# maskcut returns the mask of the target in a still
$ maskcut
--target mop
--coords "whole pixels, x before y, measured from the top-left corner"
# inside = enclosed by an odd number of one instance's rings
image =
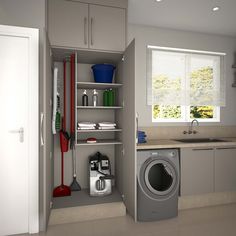
[[[71,82],[70,86],[71,98],[71,109],[70,131],[70,137],[71,135],[70,143],[70,147],[72,151],[73,169],[73,178],[72,182],[70,186],[71,191],[79,191],[82,189],[77,181],[76,168],[76,162],[75,143],[75,102],[75,54],[72,54],[71,57]]]

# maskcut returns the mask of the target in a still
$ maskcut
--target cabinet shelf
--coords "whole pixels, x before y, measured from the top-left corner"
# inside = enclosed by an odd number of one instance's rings
[[[91,106],[77,106],[77,109],[121,109],[124,107],[120,106],[95,106],[97,107]]]
[[[117,140],[97,140],[97,142],[95,143],[87,143],[86,140],[81,140],[77,141],[77,142],[76,146],[89,146],[104,145],[118,145],[122,144],[122,142]]]
[[[79,89],[99,89],[97,90],[101,89],[102,90],[112,88],[118,88],[122,86],[122,84],[114,83],[103,83],[87,82],[76,82],[78,90]]]
[[[111,132],[120,132],[123,130],[121,129],[93,129],[89,130],[77,130],[77,133],[96,133]]]

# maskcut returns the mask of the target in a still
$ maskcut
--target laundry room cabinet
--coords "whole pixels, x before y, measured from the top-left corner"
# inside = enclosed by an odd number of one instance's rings
[[[218,192],[232,191],[236,191],[236,147],[222,147],[220,148],[216,148],[215,155],[215,191]]]
[[[117,51],[123,52],[125,50],[126,40],[126,9],[124,8],[98,5],[82,2],[66,0],[49,0],[48,15],[48,28],[51,45],[59,47],[77,48],[94,50]]]
[[[181,173],[180,190],[181,196],[186,195],[196,195],[214,192],[214,148],[181,148]]]
[[[77,180],[82,188],[82,192],[72,193],[72,197],[66,197],[62,199],[58,198],[53,199],[53,208],[50,219],[50,224],[67,223],[71,222],[70,215],[61,219],[59,215],[64,215],[67,207],[71,207],[75,214],[81,211],[78,207],[96,204],[117,203],[121,204],[121,208],[124,213],[126,209],[135,219],[135,164],[136,136],[135,113],[135,42],[133,41],[124,52],[98,52],[64,48],[52,47],[53,60],[54,66],[59,67],[59,77],[62,81],[63,75],[63,61],[72,54],[76,54],[76,99],[75,103],[76,115],[75,119],[76,141],[76,154]],[[108,156],[111,162],[112,174],[116,175],[113,184],[113,194],[105,198],[89,196],[88,160],[89,156],[93,155],[98,151]],[[115,78],[112,84],[105,84],[95,83],[91,69],[92,65],[104,62],[116,65]],[[77,130],[77,122],[89,121],[96,123],[103,121],[113,122],[117,124],[117,129],[109,131],[101,130],[90,131],[82,130]],[[60,184],[60,150],[59,139],[58,135],[54,137],[54,188]],[[102,104],[103,90],[111,88],[115,90],[116,98],[115,106],[111,107],[104,107]],[[65,176],[65,184],[70,185],[72,178],[72,154],[70,150],[65,155],[65,166],[64,170]],[[82,94],[84,89],[86,89],[89,97],[89,106],[85,107],[82,106]],[[98,90],[98,107],[92,107],[92,89]],[[85,142],[88,137],[96,137],[98,142],[94,144],[89,144]],[[67,78],[70,82],[69,64],[68,62]],[[67,120],[67,131],[70,126],[68,118]],[[72,222],[76,222],[75,218]]]

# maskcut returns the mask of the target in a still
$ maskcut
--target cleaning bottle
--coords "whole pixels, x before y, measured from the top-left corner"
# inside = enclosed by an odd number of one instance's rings
[[[92,103],[94,107],[98,106],[98,93],[95,88],[93,91],[92,99]]]
[[[108,106],[108,90],[106,89],[103,93],[103,106]]]
[[[114,106],[115,104],[115,93],[113,89],[110,89],[108,92],[108,105],[110,106]]]
[[[84,90],[82,98],[82,106],[88,106],[88,97],[87,92],[88,91]]]

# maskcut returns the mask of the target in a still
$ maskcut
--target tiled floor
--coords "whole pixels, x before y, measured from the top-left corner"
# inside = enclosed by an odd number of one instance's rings
[[[178,217],[170,220],[165,220],[157,222],[139,223],[135,223],[130,216],[116,218],[104,220],[86,222],[53,226],[49,227],[47,233],[41,233],[38,235],[45,236],[117,236],[236,236],[236,204],[227,205],[214,207],[194,209],[190,210],[180,211]]]

